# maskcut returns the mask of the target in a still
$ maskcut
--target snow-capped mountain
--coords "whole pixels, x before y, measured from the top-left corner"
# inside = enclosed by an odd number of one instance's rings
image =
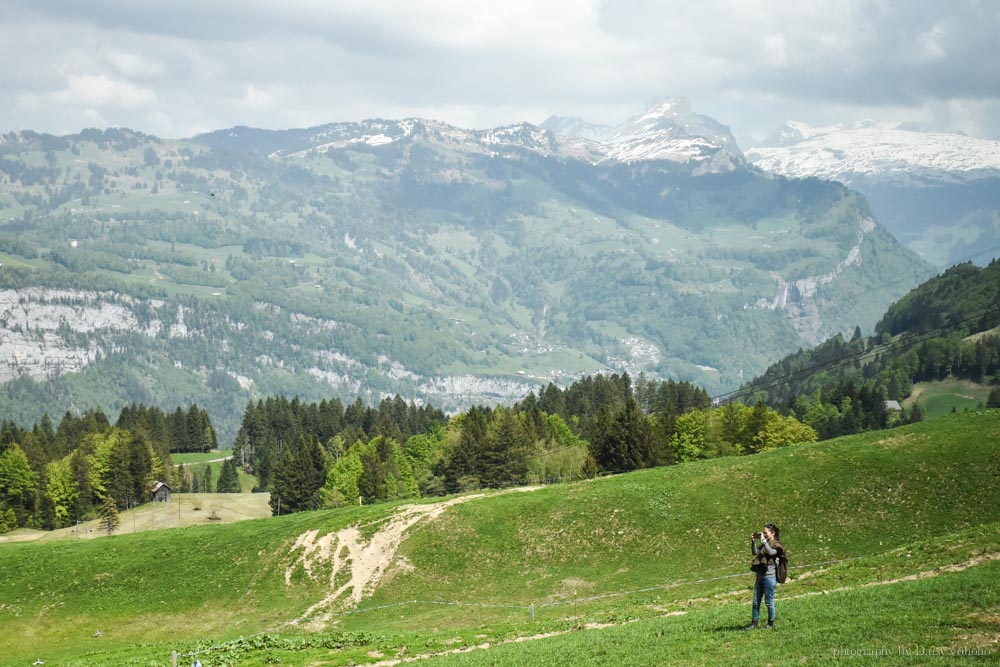
[[[405,142],[425,141],[447,146],[459,153],[509,157],[521,151],[547,156],[553,156],[597,162],[608,158],[601,145],[587,139],[557,135],[550,131],[528,123],[522,123],[483,130],[468,130],[437,121],[416,118],[397,120],[371,119],[358,122],[341,122],[303,129],[275,131],[239,127],[198,136],[194,140],[240,153],[249,151],[277,158],[300,157],[313,153],[324,153],[331,150],[366,146],[374,148]]]
[[[745,165],[746,159],[728,127],[707,116],[694,113],[687,98],[676,98],[659,101],[642,114],[614,127],[590,124],[578,118],[551,117],[541,125],[559,135],[592,139],[599,144],[606,160],[623,162],[662,161],[693,165],[695,173],[732,171]]]
[[[544,121],[539,127],[552,132],[556,135],[588,139],[599,143],[603,143],[610,139],[617,131],[616,126],[590,123],[578,117],[564,117],[553,115]]]
[[[899,125],[864,121],[852,124],[818,128],[791,121],[765,145],[747,151],[747,157],[756,166],[766,171],[793,178],[813,177],[845,183],[865,195],[878,219],[901,241],[933,263],[943,267],[968,259],[981,264],[1000,254],[997,249],[1000,245],[1000,142],[951,133],[914,131]]]
[[[960,134],[923,132],[904,129],[898,125],[863,121],[849,126],[843,125],[815,128],[802,123],[790,122],[767,145],[747,150],[747,156],[753,164],[767,171],[790,177],[817,177],[852,184],[860,177],[875,178],[882,181],[919,186],[935,183],[952,183],[969,179],[1000,176],[1000,142],[975,138]]]
[[[746,165],[746,160],[728,128],[709,117],[693,113],[686,98],[661,101],[645,112],[615,127],[591,124],[577,118],[551,117],[540,126],[524,123],[483,130],[467,130],[433,120],[413,118],[398,120],[371,119],[358,122],[333,123],[312,128],[276,131],[237,127],[194,137],[197,141],[236,152],[250,151],[275,157],[287,157],[363,145],[378,147],[402,141],[429,141],[450,146],[461,152],[510,156],[521,151],[547,156],[584,160],[590,163],[663,161],[689,168],[694,174],[732,171]]]

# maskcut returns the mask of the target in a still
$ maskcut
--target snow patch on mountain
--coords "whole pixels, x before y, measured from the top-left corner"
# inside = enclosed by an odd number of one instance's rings
[[[818,128],[791,121],[766,145],[748,150],[747,155],[754,165],[766,171],[793,178],[816,177],[851,184],[859,176],[912,185],[957,182],[965,180],[1000,176],[1000,141],[973,138],[962,134],[917,131],[905,129],[898,125],[865,121],[848,126],[840,125]]]
[[[591,140],[600,143],[606,143],[617,131],[616,126],[593,124],[577,117],[562,117],[554,115],[544,121],[540,127],[561,136],[582,138]]]
[[[303,157],[336,149],[383,146],[391,143],[421,139],[442,143],[462,151],[477,152],[493,156],[515,157],[520,150],[548,157],[572,158],[594,162],[630,162],[667,161],[675,164],[692,166],[695,173],[732,171],[745,165],[746,161],[729,128],[708,117],[694,113],[685,98],[660,101],[641,114],[617,126],[595,125],[578,118],[552,116],[540,126],[522,123],[483,130],[465,130],[436,121],[410,118],[398,121],[376,119],[353,123],[337,123],[310,129],[298,141],[310,146],[301,150],[274,150],[272,157]]]

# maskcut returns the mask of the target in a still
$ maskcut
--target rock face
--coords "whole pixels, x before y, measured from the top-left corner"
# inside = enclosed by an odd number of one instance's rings
[[[84,369],[106,351],[96,342],[102,332],[140,332],[154,337],[159,331],[159,322],[142,327],[130,307],[136,301],[125,295],[88,291],[30,288],[22,290],[0,290],[0,360],[0,383],[22,376],[42,379]],[[96,336],[81,336],[77,334],[96,334]]]
[[[210,333],[184,323],[184,307],[172,308],[173,320],[168,326],[157,315],[142,322],[137,311],[155,312],[166,304],[160,300],[143,300],[119,293],[64,289],[29,288],[20,290],[0,289],[0,384],[23,376],[41,380],[84,370],[98,360],[118,351],[123,338],[136,333],[146,338],[185,339],[205,338]],[[382,355],[374,365],[366,365],[336,350],[318,349],[310,356],[313,365],[303,370],[309,375],[347,394],[359,394],[364,389],[359,378],[372,374],[417,385],[417,400],[449,406],[517,400],[539,386],[543,378],[492,378],[467,375],[425,377],[409,372],[400,364]],[[320,331],[336,328],[336,322],[287,313],[288,324],[305,330]],[[256,358],[260,369],[286,366],[284,361],[263,355]],[[246,390],[259,384],[254,379],[228,372]],[[231,323],[234,336],[243,323]],[[224,338],[219,344],[224,348],[230,347]]]

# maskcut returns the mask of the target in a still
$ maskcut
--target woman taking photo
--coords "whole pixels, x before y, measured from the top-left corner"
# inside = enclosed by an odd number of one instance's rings
[[[778,558],[784,553],[784,548],[780,541],[780,530],[772,523],[768,523],[762,533],[752,533],[750,544],[752,553],[754,557],[751,563],[751,570],[756,574],[752,607],[752,622],[744,629],[753,629],[759,627],[759,616],[761,599],[764,599],[768,613],[768,620],[766,628],[773,628],[775,619],[774,595],[777,582],[776,569]]]

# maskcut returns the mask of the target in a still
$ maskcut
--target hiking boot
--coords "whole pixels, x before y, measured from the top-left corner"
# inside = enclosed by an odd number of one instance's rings
[[[774,627],[774,621],[769,621],[764,628],[765,629],[773,629]]]
[[[754,620],[748,625],[743,627],[742,630],[751,630],[759,628],[758,621]]]

